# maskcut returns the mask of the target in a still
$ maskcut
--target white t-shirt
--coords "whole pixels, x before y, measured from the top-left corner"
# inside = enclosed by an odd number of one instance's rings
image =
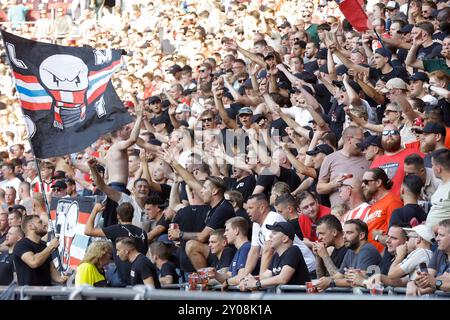
[[[7,187],[13,187],[16,191],[16,199],[18,199],[19,191],[19,189],[21,181],[18,177],[15,178],[11,180],[5,180],[1,182],[0,183],[0,188],[4,189]]]
[[[306,126],[310,125],[309,121],[313,120],[313,119],[310,113],[307,109],[295,106],[290,107],[292,108],[284,108],[282,109],[283,113],[284,113],[295,119],[296,122],[302,126]]]
[[[134,196],[131,196],[124,193],[121,193],[121,197],[119,201],[118,200],[118,205],[120,205],[123,203],[129,203],[133,206],[134,210],[133,218],[132,220],[132,224],[138,227],[143,228],[143,218],[142,214],[144,211],[144,209],[140,207],[136,200]]]
[[[266,225],[272,225],[276,222],[287,222],[280,214],[271,211],[268,214],[261,227],[258,223],[253,223],[252,230],[252,238],[251,245],[258,247],[263,247],[264,243],[268,240],[271,230],[267,229]],[[301,251],[309,272],[313,272],[316,268],[315,263],[315,257],[311,250],[295,235],[294,245],[298,246]]]
[[[428,265],[430,261],[433,254],[432,250],[422,248],[418,248],[409,254],[399,265],[399,266],[405,273],[409,274],[409,280],[415,280],[417,275],[417,271],[419,271],[419,267],[420,263],[424,262]]]
[[[437,224],[441,221],[450,218],[450,181],[441,184],[431,198],[431,204],[432,206],[427,216],[426,225],[432,227]]]

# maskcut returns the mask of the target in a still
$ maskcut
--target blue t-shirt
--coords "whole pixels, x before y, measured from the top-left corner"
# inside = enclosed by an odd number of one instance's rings
[[[345,255],[339,272],[343,274],[345,273],[345,268],[351,268],[363,270],[367,270],[369,266],[373,265],[378,266],[381,261],[381,256],[378,251],[373,244],[366,242],[361,248],[357,255],[353,250],[347,250],[346,255]]]
[[[241,268],[244,268],[245,266],[248,254],[251,247],[251,243],[249,242],[245,242],[236,252],[234,256],[230,265],[229,271],[231,271],[232,277],[236,276]]]

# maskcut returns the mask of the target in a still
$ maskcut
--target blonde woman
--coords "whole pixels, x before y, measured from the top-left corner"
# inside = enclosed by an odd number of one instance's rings
[[[91,243],[88,248],[83,259],[77,269],[75,280],[75,286],[86,284],[96,287],[107,287],[107,281],[105,276],[104,267],[111,262],[112,248],[112,244],[108,241],[103,240],[99,240]]]

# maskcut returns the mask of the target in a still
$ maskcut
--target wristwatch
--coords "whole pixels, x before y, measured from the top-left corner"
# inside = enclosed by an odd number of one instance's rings
[[[334,279],[333,278],[330,280],[330,284],[329,287],[332,288],[336,287],[336,284]]]
[[[435,284],[436,290],[440,290],[441,287],[443,283],[442,280],[436,280]]]
[[[256,287],[258,290],[262,289],[262,286],[260,280],[257,280],[256,283]]]

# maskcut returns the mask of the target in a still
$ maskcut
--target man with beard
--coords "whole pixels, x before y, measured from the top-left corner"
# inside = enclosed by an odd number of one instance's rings
[[[446,149],[445,143],[446,135],[446,130],[444,126],[438,123],[434,122],[428,122],[422,130],[418,132],[421,133],[420,138],[420,151],[426,154],[424,158],[424,163],[426,168],[431,168],[432,164],[431,155],[433,151],[441,149]]]
[[[339,194],[343,204],[345,204],[349,209],[347,213],[342,217],[342,222],[354,219],[359,219],[365,221],[368,213],[370,209],[370,205],[365,201],[364,196],[361,185],[362,184],[360,179],[350,178],[343,181],[343,185],[339,189]]]
[[[353,219],[345,222],[343,228],[344,236],[344,244],[348,249],[345,255],[340,268],[332,277],[324,277],[320,278],[316,286],[320,293],[330,287],[350,287],[351,283],[346,277],[355,272],[364,272],[369,269],[370,266],[378,266],[381,260],[380,254],[372,244],[368,242],[368,227],[366,223],[358,219]]]
[[[382,234],[387,234],[389,222],[393,211],[403,206],[403,204],[399,196],[391,190],[393,184],[384,171],[380,168],[375,168],[373,169],[369,169],[364,175],[362,181],[362,187],[365,199],[372,204],[372,206],[366,217],[366,222],[368,226],[369,234],[369,241],[377,248],[379,252],[382,252],[387,237]]]
[[[22,228],[26,236],[18,241],[15,246],[13,252],[13,257],[17,275],[18,284],[21,286],[27,285],[32,286],[51,286],[53,281],[62,284],[66,282],[68,276],[61,276],[52,262],[51,253],[59,247],[59,238],[52,238],[47,247],[46,242],[42,241],[42,237],[47,234],[47,230],[39,216],[35,215],[28,215],[23,217]]]
[[[383,130],[381,142],[384,150],[384,154],[375,158],[370,167],[371,168],[382,168],[386,173],[389,179],[394,183],[391,191],[398,195],[400,191],[401,185],[405,174],[404,171],[404,159],[411,154],[416,152],[412,149],[405,149],[401,147],[401,138],[399,129],[394,124],[387,124]]]
[[[342,149],[326,156],[322,164],[317,185],[317,193],[322,194],[329,194],[331,206],[332,207],[342,202],[339,196],[339,189],[342,185],[344,180],[351,177],[359,178],[360,179],[368,168],[370,164],[361,153],[361,151],[358,145],[364,138],[362,129],[354,126],[348,126],[343,132],[342,136],[344,143]]]

